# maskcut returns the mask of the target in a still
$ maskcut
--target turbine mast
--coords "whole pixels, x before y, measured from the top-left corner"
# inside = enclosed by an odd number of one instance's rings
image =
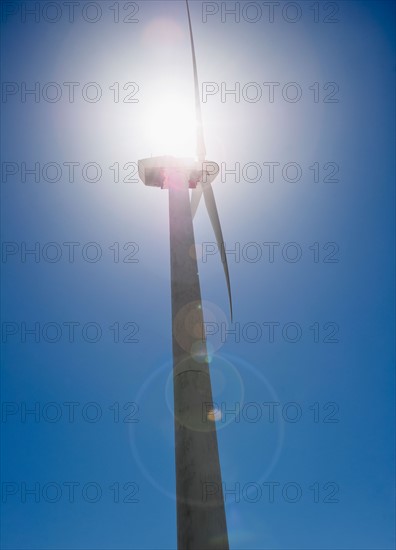
[[[169,190],[170,253],[171,277],[173,371],[177,526],[177,550],[229,550],[226,516],[217,439],[216,422],[204,325],[197,258],[193,253],[195,246],[193,223],[193,213],[190,202],[190,188],[193,196],[199,197],[203,194],[219,247],[223,239],[211,183],[218,173],[219,169],[217,163],[210,163],[211,170],[204,166],[206,158],[196,58],[188,0],[186,0],[191,42],[194,76],[197,130],[197,160],[158,157],[139,161],[139,174],[144,184]],[[227,261],[225,255],[222,259],[230,293]]]

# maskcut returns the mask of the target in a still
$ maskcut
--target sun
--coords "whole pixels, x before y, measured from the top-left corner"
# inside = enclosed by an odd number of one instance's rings
[[[146,117],[145,132],[145,138],[150,141],[151,153],[153,156],[162,155],[169,155],[177,157],[185,157],[194,158],[196,153],[196,128],[197,126],[194,109],[194,105],[189,96],[188,100],[185,95],[179,94],[170,94],[162,97],[160,101],[151,103]]]

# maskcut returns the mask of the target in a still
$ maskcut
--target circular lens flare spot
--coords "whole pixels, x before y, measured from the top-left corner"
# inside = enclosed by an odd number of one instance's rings
[[[199,341],[193,343],[190,352],[192,357],[196,362],[201,363],[211,363],[213,356],[213,351],[212,346],[208,345],[205,342]]]

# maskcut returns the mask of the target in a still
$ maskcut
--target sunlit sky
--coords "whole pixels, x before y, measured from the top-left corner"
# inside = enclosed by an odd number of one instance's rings
[[[293,24],[294,12],[280,1],[271,24],[266,9],[256,23],[240,1],[241,21],[226,13],[236,2],[209,3],[191,1],[200,81],[208,94],[202,107],[208,157],[222,167],[214,189],[228,251],[234,306],[234,324],[229,323],[227,290],[211,227],[203,203],[194,222],[205,316],[219,331],[209,338],[214,399],[218,405],[218,438],[223,477],[230,544],[232,550],[386,550],[394,548],[394,290],[394,25],[394,3],[385,1],[297,2],[302,17]],[[4,549],[174,550],[176,538],[168,209],[167,191],[146,187],[138,180],[135,163],[142,158],[164,154],[194,156],[194,94],[187,16],[184,1],[146,1],[135,4],[126,2],[94,2],[89,11],[79,1],[72,24],[63,2],[57,1],[59,22],[48,22],[57,15],[49,2],[39,2],[38,21],[24,12],[24,1],[2,3],[2,270],[3,359],[2,364],[2,544]],[[282,492],[288,483],[301,489],[301,499],[293,504]],[[86,484],[103,492],[98,502],[87,502]],[[303,414],[297,422],[288,421],[288,402]],[[243,412],[239,422],[224,412],[238,403]],[[22,94],[38,82],[39,98]],[[99,4],[102,12],[96,23],[87,21]],[[23,490],[39,486],[38,502]],[[272,423],[265,403],[277,403]],[[38,342],[24,330],[39,326]],[[70,503],[67,483],[75,483],[75,498]],[[302,90],[300,101],[288,101],[294,90]],[[72,423],[66,403],[77,403]],[[276,488],[274,502],[269,502],[268,483]],[[256,408],[263,414],[256,422],[248,420]],[[53,492],[62,487],[58,502],[49,502]],[[241,96],[221,95],[240,86]],[[26,172],[39,163],[38,179]],[[240,165],[240,179],[226,172]],[[75,322],[75,338],[71,343],[68,330]],[[248,486],[263,490],[256,500]],[[38,417],[24,414],[36,404]],[[120,23],[115,23],[115,3],[120,8]],[[38,258],[23,252],[37,246]],[[52,423],[49,418],[60,409],[62,416]],[[269,341],[269,325],[274,327],[274,341]],[[202,11],[220,9],[204,19]],[[75,102],[69,101],[69,89],[74,89]],[[98,102],[87,101],[100,90]],[[302,332],[294,344],[294,330]],[[136,23],[122,22],[129,15]]]

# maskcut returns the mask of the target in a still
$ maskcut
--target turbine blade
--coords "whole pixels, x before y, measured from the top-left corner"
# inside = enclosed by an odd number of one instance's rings
[[[199,161],[204,161],[206,156],[206,152],[204,136],[202,117],[200,96],[199,89],[199,83],[197,65],[194,41],[192,25],[189,4],[188,0],[186,0],[187,13],[188,17],[190,36],[192,58],[194,78],[195,98],[196,121],[197,127],[196,145],[197,147],[197,156]]]
[[[191,199],[191,206],[192,218],[194,219],[196,213],[202,196],[202,184],[199,184],[196,188],[192,190]]]
[[[215,235],[218,247],[220,251],[227,286],[230,308],[231,322],[233,319],[233,312],[231,288],[228,265],[223,236],[215,199],[212,187],[210,184],[203,187],[203,193],[206,206],[209,216]]]
[[[205,202],[214,232],[220,253],[227,285],[230,306],[231,322],[233,317],[231,287],[227,260],[222,232],[213,190],[210,184],[202,182],[199,186],[192,191],[191,200],[191,209],[192,217],[194,218],[201,198],[203,193]],[[195,49],[190,11],[189,6],[189,1],[186,0],[186,4],[188,17],[194,77],[196,117],[197,129],[196,141],[198,162],[203,163],[206,157],[206,151],[203,127],[202,115],[199,88],[199,82]]]

